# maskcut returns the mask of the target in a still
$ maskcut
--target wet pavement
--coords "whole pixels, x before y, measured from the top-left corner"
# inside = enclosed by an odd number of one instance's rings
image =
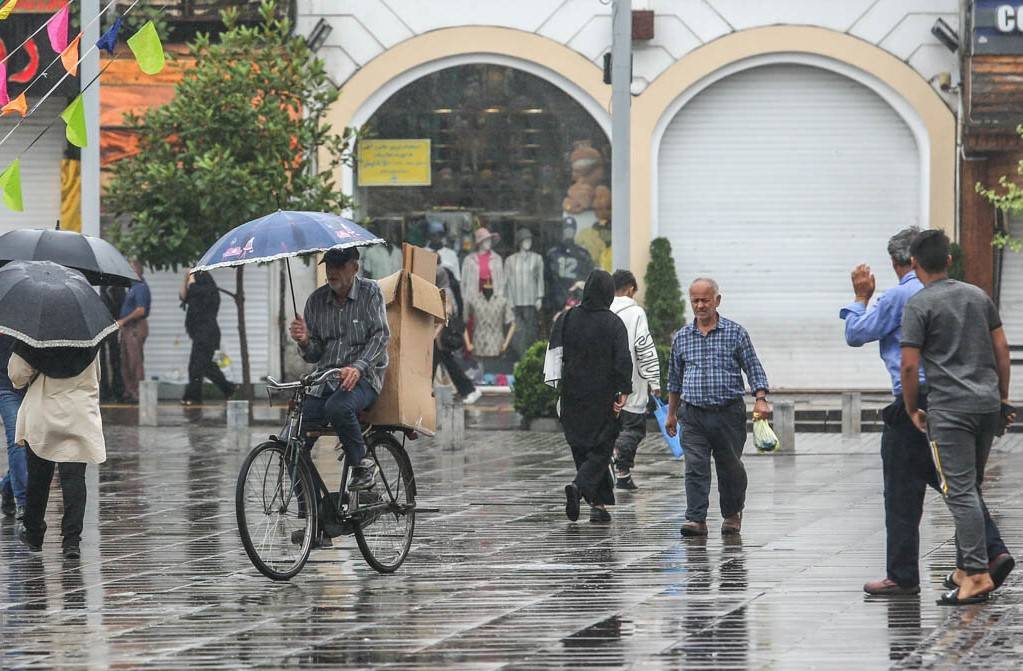
[[[566,522],[561,488],[572,477],[571,458],[559,435],[512,431],[471,431],[464,450],[443,450],[424,439],[409,444],[419,490],[416,534],[410,557],[396,575],[380,576],[367,567],[350,536],[338,540],[334,549],[315,551],[308,566],[289,583],[273,583],[255,572],[241,548],[234,513],[235,480],[245,449],[263,436],[228,436],[218,427],[194,424],[159,428],[107,426],[109,461],[89,471],[90,500],[81,563],[60,560],[58,535],[51,533],[41,555],[31,555],[16,542],[10,520],[0,523],[0,668],[241,668],[544,669],[548,668],[741,669],[1019,668],[1023,642],[1023,577],[1014,574],[990,604],[954,610],[935,605],[941,577],[953,565],[952,520],[936,495],[929,493],[922,534],[924,587],[921,596],[874,600],[861,593],[862,582],[881,576],[884,565],[878,434],[847,440],[833,434],[800,434],[795,456],[746,456],[750,487],[742,539],[726,540],[717,533],[716,502],[712,502],[712,534],[705,540],[682,540],[678,532],[683,510],[681,467],[653,437],[641,449],[636,478],[641,490],[620,495],[611,525]],[[1023,542],[1023,496],[1015,476],[1023,466],[1023,436],[1014,433],[997,444],[988,472],[987,499],[1010,548]],[[335,462],[330,449],[319,448],[316,461],[325,474]],[[59,529],[60,494],[51,497],[50,529]]]

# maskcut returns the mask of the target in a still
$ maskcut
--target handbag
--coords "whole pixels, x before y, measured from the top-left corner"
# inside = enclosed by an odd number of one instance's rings
[[[681,459],[684,454],[681,444],[681,426],[676,424],[676,436],[670,436],[667,431],[666,427],[668,412],[668,406],[655,396],[653,398],[656,405],[654,413],[663,437],[672,453],[676,459]]]
[[[442,329],[440,334],[439,343],[442,349],[449,352],[455,352],[461,349],[464,345],[463,335],[465,332],[465,325],[460,316],[456,315],[451,316],[448,321]]]

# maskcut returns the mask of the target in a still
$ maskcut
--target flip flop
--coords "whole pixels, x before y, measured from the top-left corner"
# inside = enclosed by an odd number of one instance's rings
[[[943,585],[946,589],[950,590],[954,590],[958,588],[958,584],[954,580],[955,571],[953,571],[946,576],[943,581]]]
[[[936,602],[938,605],[953,606],[959,606],[979,604],[987,602],[990,598],[990,592],[984,593],[961,599],[959,597],[959,587],[943,594]]]

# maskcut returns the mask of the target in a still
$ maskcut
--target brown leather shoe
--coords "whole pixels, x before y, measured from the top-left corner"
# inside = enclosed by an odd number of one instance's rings
[[[914,595],[919,593],[920,589],[919,585],[903,587],[888,578],[880,580],[866,583],[863,587],[864,592],[871,595],[878,596],[893,596]]]
[[[742,512],[740,512],[735,515],[725,518],[720,531],[724,534],[737,534],[741,532]]]
[[[682,524],[680,532],[683,537],[706,536],[708,533],[707,526],[705,522],[688,521],[688,520]]]

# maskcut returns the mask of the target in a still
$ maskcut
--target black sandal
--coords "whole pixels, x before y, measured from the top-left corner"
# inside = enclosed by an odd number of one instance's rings
[[[953,606],[960,606],[980,604],[987,602],[990,598],[990,591],[970,597],[959,599],[959,587],[956,588],[943,594],[936,602],[938,605]]]
[[[950,590],[954,590],[958,588],[958,584],[954,580],[955,571],[953,571],[946,576],[943,581],[943,585],[946,589]]]

